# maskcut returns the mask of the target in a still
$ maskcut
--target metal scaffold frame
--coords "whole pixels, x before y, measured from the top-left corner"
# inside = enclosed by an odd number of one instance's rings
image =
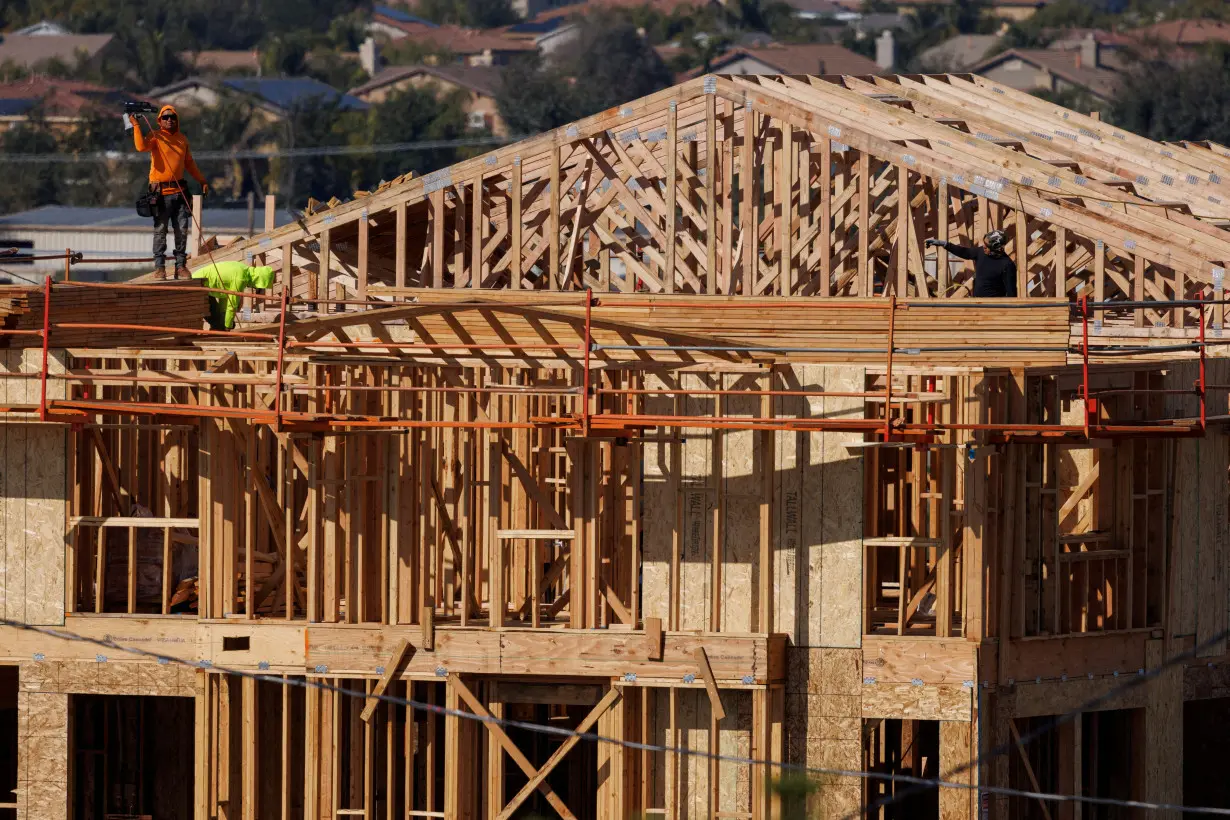
[[[76,424],[95,414],[241,417],[281,432],[328,432],[347,428],[388,430],[438,426],[483,427],[548,427],[601,435],[636,436],[651,428],[684,428],[801,431],[828,430],[865,433],[880,441],[930,442],[947,431],[980,431],[999,438],[1074,438],[1202,435],[1208,424],[1207,393],[1228,387],[1207,385],[1205,363],[1210,343],[1205,336],[1206,312],[1217,304],[1211,300],[1186,300],[1172,306],[1199,310],[1197,341],[1159,346],[1096,348],[1098,355],[1123,356],[1181,352],[1198,354],[1199,376],[1192,388],[1165,391],[1197,396],[1199,407],[1197,418],[1114,425],[1100,418],[1099,397],[1090,390],[1090,323],[1099,312],[1136,308],[1136,303],[1093,301],[1084,296],[1070,307],[1079,328],[1080,342],[1065,351],[1080,363],[1084,417],[1081,424],[961,424],[906,420],[903,413],[894,415],[893,369],[903,356],[970,352],[963,346],[899,347],[893,341],[899,313],[930,308],[979,308],[970,302],[900,301],[892,295],[876,308],[886,311],[885,348],[751,345],[639,344],[613,345],[597,343],[593,337],[593,310],[605,304],[591,289],[575,294],[584,312],[580,345],[522,343],[439,343],[298,339],[288,336],[287,318],[296,304],[329,305],[335,302],[292,298],[285,287],[275,296],[196,287],[203,293],[279,303],[277,331],[209,330],[130,322],[53,322],[53,294],[71,288],[109,288],[134,293],[185,292],[181,285],[130,285],[74,282],[53,285],[49,277],[43,287],[42,330],[0,329],[1,335],[41,337],[38,416],[41,421]],[[563,358],[575,353],[575,383],[568,392],[581,398],[578,411],[516,423],[475,420],[460,422],[301,412],[286,407],[285,356],[295,350],[349,354],[394,353],[397,365],[429,366],[462,356],[483,359],[498,350],[504,363],[540,353]],[[653,393],[685,397],[701,395],[807,395],[788,391],[702,391],[683,389],[650,391],[594,387],[595,354],[611,351],[675,355],[704,353],[743,356],[868,354],[880,349],[886,378],[883,391],[855,391],[848,396],[882,400],[887,409],[883,419],[805,419],[727,418],[604,411],[599,397]],[[199,404],[99,400],[88,398],[48,399],[49,357],[56,329],[164,334],[176,343],[221,339],[268,344],[276,359],[273,408],[264,411]],[[742,307],[736,302],[674,297],[652,303],[623,300],[618,306],[652,311],[653,305],[721,312]],[[367,319],[392,306],[388,302],[341,300],[353,316]],[[983,353],[1055,352],[1054,346],[1024,344],[981,347]],[[423,304],[422,313],[436,312],[445,317],[484,304]],[[1024,310],[1054,308],[1053,303],[1016,302],[1004,306]],[[419,388],[367,386],[361,390],[416,392]],[[126,384],[156,384],[135,374]],[[355,389],[356,385],[312,388],[329,391]],[[209,382],[217,387],[229,384],[223,377]],[[542,394],[529,387],[523,394]],[[842,311],[861,307],[847,304]],[[479,389],[458,387],[455,392]]]

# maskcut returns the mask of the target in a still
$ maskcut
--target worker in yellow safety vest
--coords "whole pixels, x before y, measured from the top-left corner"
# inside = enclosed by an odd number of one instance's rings
[[[262,291],[272,286],[274,279],[273,268],[268,266],[250,266],[242,262],[230,261],[211,264],[192,273],[192,279],[204,279],[207,287],[235,293],[211,293],[208,321],[212,330],[229,330],[235,327],[235,317],[240,297],[235,294],[249,287]]]

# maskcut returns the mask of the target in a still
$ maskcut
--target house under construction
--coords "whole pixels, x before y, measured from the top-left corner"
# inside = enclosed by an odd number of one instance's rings
[[[1230,719],[1230,569],[1224,266],[1230,255],[1230,150],[1215,144],[1159,144],[976,76],[706,76],[426,176],[404,178],[305,214],[298,222],[195,257],[194,265],[256,258],[279,272],[272,292],[247,295],[236,331],[201,331],[209,296],[199,281],[97,285],[67,281],[0,294],[0,574],[0,815],[35,820],[334,820],[338,818],[766,818],[805,808],[808,816],[972,820],[1128,817],[1124,809],[1011,794],[1011,790],[1190,805],[1230,806],[1222,765]],[[972,300],[970,264],[923,246],[931,236],[971,245],[992,227],[1007,232],[1021,299]],[[920,787],[891,776],[937,778],[973,788]]]

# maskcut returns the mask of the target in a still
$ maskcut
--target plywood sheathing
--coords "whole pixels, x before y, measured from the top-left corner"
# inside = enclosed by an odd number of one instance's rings
[[[786,723],[786,761],[796,765],[858,771],[862,770],[862,652],[858,649],[807,647],[794,647],[787,650]],[[810,796],[807,816],[835,820],[851,812],[858,812],[862,801],[863,780],[859,778],[824,775],[818,778],[819,789]]]
[[[30,406],[33,412],[11,416],[0,427],[0,609],[7,618],[38,624],[62,624],[64,615],[64,526],[67,487],[66,482],[67,430],[61,425],[36,424],[41,382],[34,376],[41,371],[41,351],[36,349],[0,350],[0,404]],[[52,351],[48,363],[49,373],[63,373],[63,351]],[[47,384],[49,399],[64,398],[65,383],[53,380]]]

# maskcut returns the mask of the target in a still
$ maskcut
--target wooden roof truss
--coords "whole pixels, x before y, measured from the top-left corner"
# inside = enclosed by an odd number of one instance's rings
[[[976,76],[897,76],[884,77],[707,76],[419,178],[391,185],[212,254],[216,260],[263,256],[271,262],[291,258],[297,296],[399,297],[405,287],[530,289],[742,295],[914,296],[956,298],[969,295],[973,266],[924,247],[925,238],[939,236],[969,244],[994,227],[1007,232],[1022,295],[1132,301],[1119,318],[1139,328],[1179,328],[1197,321],[1194,308],[1134,304],[1221,296],[1230,243],[1223,227],[1230,218],[1230,159],[1219,145],[1159,144]],[[1208,315],[1218,327],[1225,312],[1220,306]]]

